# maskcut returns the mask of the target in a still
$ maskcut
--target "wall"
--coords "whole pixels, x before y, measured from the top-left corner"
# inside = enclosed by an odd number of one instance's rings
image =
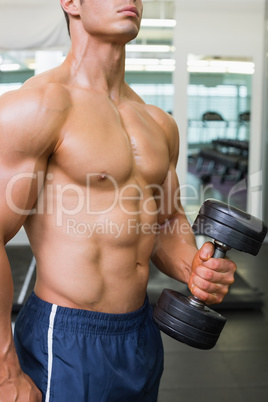
[[[3,51],[8,51],[13,49],[17,50],[49,48],[69,47],[70,42],[68,37],[64,15],[61,9],[59,0],[0,0],[0,49]]]
[[[251,142],[249,174],[248,210],[257,216],[262,217],[263,211],[261,191],[262,171],[264,165],[262,123],[263,82],[264,56],[265,0],[176,0],[175,16],[177,21],[175,33],[176,59],[176,71],[174,75],[175,95],[175,105],[174,116],[178,123],[181,135],[181,152],[178,167],[178,172],[181,184],[186,183],[187,161],[187,96],[186,92],[189,78],[187,71],[187,57],[189,53],[200,55],[200,54],[216,56],[249,57],[253,59],[255,64],[255,73],[253,77],[252,86]]]
[[[268,0],[266,0],[266,10],[265,39],[265,64],[263,80],[264,78],[264,86],[265,90],[264,90],[263,113],[263,138],[264,136],[263,145],[263,157],[265,165],[265,169],[264,200],[264,220],[268,227],[268,112],[267,114],[268,106]]]

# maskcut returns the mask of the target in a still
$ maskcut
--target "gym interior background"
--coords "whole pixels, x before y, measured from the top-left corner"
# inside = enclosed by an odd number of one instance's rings
[[[127,46],[126,80],[147,103],[155,104],[173,115],[178,124],[181,136],[178,172],[182,189],[183,202],[190,221],[193,221],[201,205],[206,198],[212,197],[248,211],[268,223],[268,59],[268,0],[144,0],[144,18],[139,36]],[[227,323],[217,344],[211,351],[202,351],[191,348],[163,335],[165,347],[165,371],[161,385],[159,401],[220,401],[235,400],[239,402],[256,401],[263,402],[268,400],[268,295],[266,290],[268,247],[267,238],[258,256],[254,257],[235,252],[229,253],[238,265],[237,279],[224,303],[217,308],[227,317]],[[69,39],[66,30],[65,21],[57,0],[0,0],[0,93],[19,87],[28,78],[58,64],[64,59],[69,47]],[[14,316],[32,289],[36,267],[23,228],[7,246],[15,284],[14,305]],[[186,288],[161,275],[152,265],[148,291],[153,303],[164,287],[182,290]],[[205,239],[198,237],[200,243]]]

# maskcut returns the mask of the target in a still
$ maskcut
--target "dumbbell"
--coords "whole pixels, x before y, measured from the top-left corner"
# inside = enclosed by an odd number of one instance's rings
[[[190,346],[200,349],[210,349],[214,347],[226,322],[226,318],[208,307],[204,302],[192,295],[187,297],[179,292],[169,289],[164,289],[161,294],[153,312],[153,319],[157,326],[165,333],[173,338]],[[215,250],[212,258],[224,258],[227,251],[232,248],[241,251],[254,255],[258,254],[267,232],[267,228],[262,221],[251,215],[243,211],[216,200],[208,199],[204,203],[200,209],[192,227],[195,234],[199,234],[207,236],[213,239]]]

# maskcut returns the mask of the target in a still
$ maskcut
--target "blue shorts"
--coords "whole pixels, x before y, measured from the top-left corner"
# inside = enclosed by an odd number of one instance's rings
[[[160,333],[152,320],[152,310],[147,297],[143,307],[134,312],[123,314],[109,314],[62,307],[43,301],[32,293],[17,318],[14,337],[19,360],[23,371],[30,376],[42,393],[44,402],[132,402],[156,402],[160,380],[163,369],[163,349]]]

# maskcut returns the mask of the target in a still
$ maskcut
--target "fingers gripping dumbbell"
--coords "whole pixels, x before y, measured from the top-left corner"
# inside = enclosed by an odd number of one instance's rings
[[[214,347],[226,322],[226,318],[211,309],[202,301],[193,296],[188,297],[176,291],[168,289],[164,289],[158,301],[153,314],[154,321],[163,332],[179,341],[200,349],[210,349]],[[216,200],[209,199],[203,204],[193,225],[193,231],[197,234],[201,234],[214,239],[214,244],[215,250],[213,258],[224,258],[227,251],[233,248],[254,255],[258,254],[267,232],[267,228],[262,221],[238,209]]]

